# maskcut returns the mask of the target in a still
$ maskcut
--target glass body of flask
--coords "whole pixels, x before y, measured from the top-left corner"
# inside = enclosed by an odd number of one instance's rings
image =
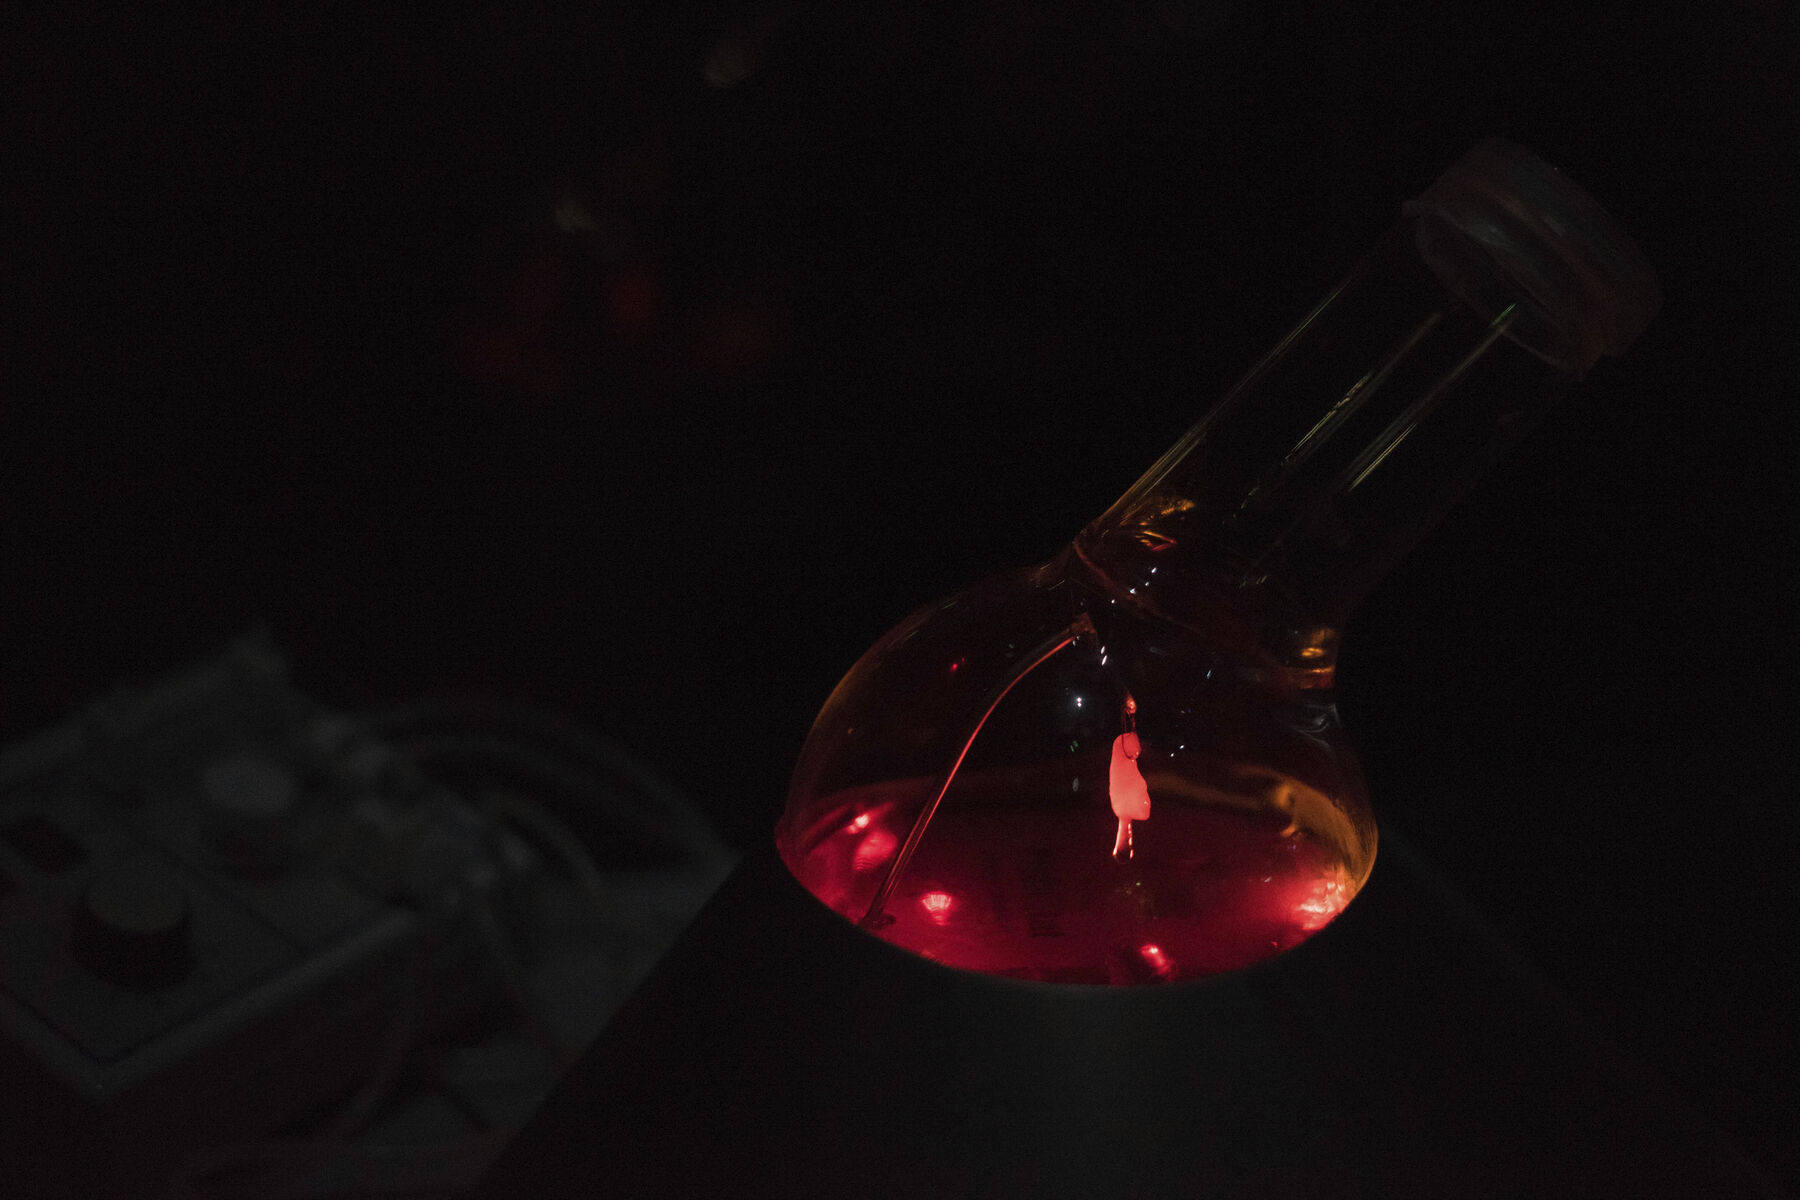
[[[1032,980],[1113,985],[1175,981],[1239,969],[1297,944],[1330,922],[1366,882],[1375,861],[1376,829],[1360,772],[1332,700],[1340,628],[1359,598],[1601,355],[1621,353],[1654,313],[1661,296],[1643,256],[1592,198],[1525,149],[1494,140],[1474,149],[1411,204],[1381,242],[1141,479],[1051,562],[992,579],[913,614],[869,649],[830,695],[800,756],[776,842],[785,864],[816,898],[873,935],[947,965]]]

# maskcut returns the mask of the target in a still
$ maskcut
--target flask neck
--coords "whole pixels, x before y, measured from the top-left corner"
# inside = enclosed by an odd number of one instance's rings
[[[1558,359],[1556,320],[1522,290],[1469,287],[1444,247],[1445,228],[1428,214],[1412,213],[1114,505],[1078,535],[1074,550],[1118,592],[1165,618],[1190,623],[1204,610],[1222,604],[1239,612],[1268,652],[1305,687],[1330,685],[1338,628],[1359,600],[1563,394],[1580,369]]]

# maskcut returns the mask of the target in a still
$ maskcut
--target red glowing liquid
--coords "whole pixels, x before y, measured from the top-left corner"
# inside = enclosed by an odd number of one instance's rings
[[[1118,822],[1104,794],[1074,789],[1019,805],[1019,779],[1041,772],[991,772],[951,792],[879,914],[865,921],[871,900],[908,830],[893,825],[923,781],[907,781],[850,789],[819,807],[827,815],[783,853],[798,879],[830,907],[891,943],[950,966],[1034,980],[1117,985],[1194,978],[1242,968],[1297,945],[1333,919],[1361,882],[1326,838],[1309,831],[1279,804],[1194,802],[1192,796],[1158,797],[1158,778],[1149,787],[1156,802],[1149,818],[1134,822],[1131,857],[1114,857]],[[1263,794],[1283,795],[1279,782]]]

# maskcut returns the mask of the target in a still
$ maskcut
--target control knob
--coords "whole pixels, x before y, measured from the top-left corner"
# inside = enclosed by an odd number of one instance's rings
[[[183,887],[167,867],[146,856],[136,856],[102,868],[83,890],[73,924],[71,948],[78,961],[99,976],[125,986],[147,988],[172,984],[184,976],[191,965],[189,949],[190,902]]]

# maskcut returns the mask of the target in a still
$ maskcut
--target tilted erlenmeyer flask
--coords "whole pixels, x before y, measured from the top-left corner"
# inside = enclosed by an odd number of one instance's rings
[[[823,903],[876,936],[949,965],[1030,979],[1115,984],[1176,980],[1236,969],[1297,944],[1330,921],[1366,881],[1375,859],[1376,825],[1331,696],[1340,627],[1355,602],[1600,355],[1622,353],[1657,309],[1660,289],[1640,251],[1591,197],[1525,149],[1492,140],[1469,152],[1412,204],[1382,242],[1128,492],[1049,563],[996,578],[914,614],[869,649],[828,698],[801,753],[776,841],[788,869]]]

